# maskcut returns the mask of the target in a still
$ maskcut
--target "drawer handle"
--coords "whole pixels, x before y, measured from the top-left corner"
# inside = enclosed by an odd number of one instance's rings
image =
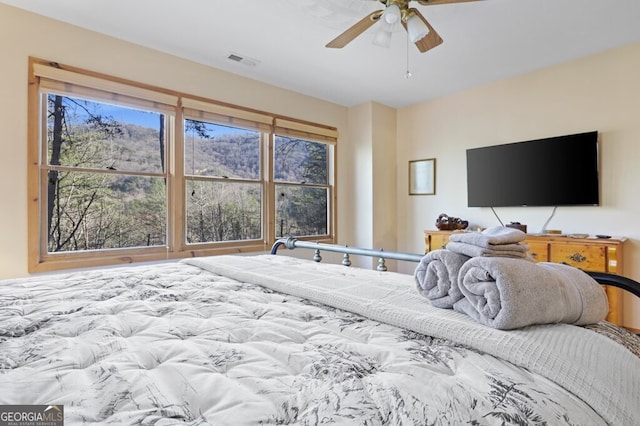
[[[578,263],[582,262],[586,260],[586,257],[582,255],[579,253],[574,253],[573,255],[569,256],[569,259],[573,261]]]

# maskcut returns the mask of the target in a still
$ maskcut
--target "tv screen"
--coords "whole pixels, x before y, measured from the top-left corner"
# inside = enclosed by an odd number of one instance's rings
[[[521,142],[477,148],[467,150],[467,175],[468,207],[542,206],[599,205],[598,140],[598,131]]]

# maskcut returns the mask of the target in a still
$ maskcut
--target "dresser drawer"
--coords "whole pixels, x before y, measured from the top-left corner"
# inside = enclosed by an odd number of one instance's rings
[[[529,246],[529,250],[526,252],[537,262],[549,262],[549,257],[548,250],[549,246],[546,242],[530,242],[526,241],[525,244]]]
[[[550,246],[550,252],[549,261],[552,262],[567,264],[584,270],[606,272],[607,270],[606,247],[597,245],[587,246],[583,244],[555,244]]]
[[[440,234],[425,235],[425,242],[426,246],[425,253],[435,250],[442,249],[449,241],[450,233],[443,233]]]

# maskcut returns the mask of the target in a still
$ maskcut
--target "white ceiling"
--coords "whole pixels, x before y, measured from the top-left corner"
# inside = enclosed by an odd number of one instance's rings
[[[368,0],[0,0],[4,3],[191,60],[345,106],[351,106],[372,100],[396,108],[413,104],[640,40],[640,0],[488,0],[426,7],[411,1],[411,6],[418,8],[444,40],[443,44],[422,54],[412,45],[408,46],[403,27],[394,33],[391,47],[386,49],[371,44],[378,23],[342,49],[327,49],[325,44],[370,12],[383,7],[379,2]],[[231,53],[253,60],[255,65],[234,62],[227,58]],[[407,64],[412,76],[406,79]]]

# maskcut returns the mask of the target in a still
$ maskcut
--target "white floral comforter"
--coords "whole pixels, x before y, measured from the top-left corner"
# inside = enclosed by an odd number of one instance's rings
[[[585,393],[565,390],[563,381],[573,388],[576,378],[548,377],[488,354],[499,351],[472,348],[465,342],[465,323],[473,331],[478,327],[459,314],[451,312],[458,336],[430,336],[312,301],[323,297],[320,288],[330,289],[326,294],[341,293],[345,287],[357,292],[340,303],[353,304],[356,311],[380,311],[379,301],[388,301],[382,311],[392,322],[403,322],[413,302],[403,306],[396,289],[414,288],[411,276],[349,269],[277,256],[221,256],[204,260],[108,269],[0,282],[0,404],[63,404],[66,424],[209,424],[213,425],[314,424],[380,425],[387,424],[515,424],[594,425],[637,420],[638,411],[628,408],[623,394],[613,408],[604,410]],[[293,296],[268,289],[283,283],[306,282],[310,293]],[[631,362],[640,371],[640,360],[619,344],[612,342],[618,361]],[[587,337],[593,347],[610,340],[592,331],[565,325]],[[553,348],[530,347],[532,358],[556,361]],[[366,295],[358,294],[352,279],[367,283]],[[229,275],[247,275],[241,281],[211,272],[217,268]],[[636,336],[621,334],[618,338],[637,345]],[[265,275],[264,286],[246,282]],[[636,381],[631,389],[637,399],[639,386]],[[584,385],[611,386],[603,381]]]

